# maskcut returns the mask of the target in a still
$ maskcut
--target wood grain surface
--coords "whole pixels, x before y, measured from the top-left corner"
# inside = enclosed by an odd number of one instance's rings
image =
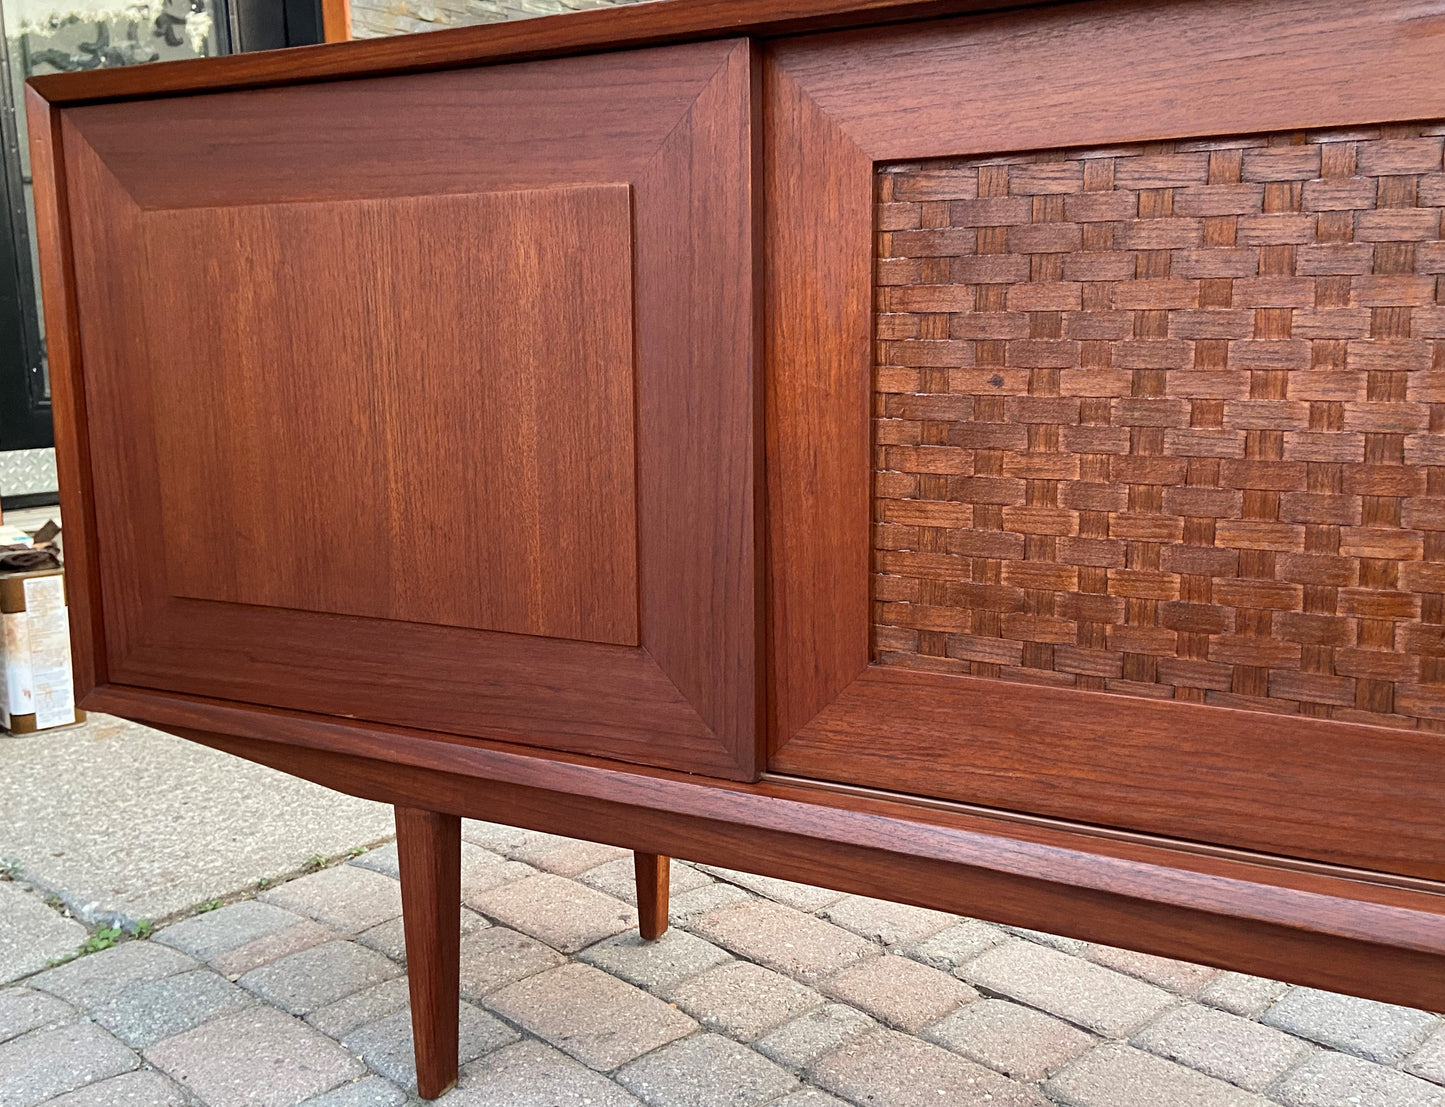
[[[1445,783],[1440,736],[1426,732],[1367,726],[966,677],[949,677],[875,665],[824,711],[772,761],[779,771],[1023,811],[1438,880],[1445,879],[1445,847],[1440,834],[1438,800]]]
[[[478,734],[735,777],[756,775],[760,704],[753,210],[752,50],[747,43],[718,43],[400,78],[84,107],[69,111],[61,127],[78,279],[73,311],[82,341],[57,371],[80,373],[93,417],[74,429],[90,447],[110,675],[138,684]],[[217,240],[247,244],[226,261],[208,261]]]
[[[96,539],[90,445],[86,433],[86,404],[80,363],[74,265],[70,245],[70,218],[59,112],[51,108],[32,88],[25,95],[39,263],[54,426],[57,477],[65,491],[67,592],[73,674],[77,700],[106,677],[105,644]]]
[[[765,67],[766,349],[766,436],[768,493],[770,681],[769,747],[774,751],[838,696],[869,664],[869,526],[871,311],[871,159],[821,112],[779,64]]]
[[[345,0],[322,0],[321,7],[323,38],[326,43],[350,42],[352,36],[351,4]]]
[[[637,892],[640,936],[645,942],[660,939],[669,927],[670,875],[670,860],[669,856],[637,851],[634,855],[635,883]]]
[[[785,779],[731,785],[660,770],[619,770],[604,763],[477,741],[442,740],[430,734],[109,687],[94,694],[84,707],[122,714],[358,795],[600,841],[630,849],[753,871],[786,879],[826,883],[837,889],[950,911],[1429,1009],[1445,1003],[1438,966],[1445,953],[1445,885],[1381,883],[1370,874],[1322,865],[1290,865],[1265,856],[1202,851],[1068,824],[917,805],[897,798],[840,793]]]
[[[978,155],[1188,138],[1439,119],[1441,90],[1432,78],[1438,71],[1445,15],[1424,4],[1391,2],[1362,5],[1333,0],[1222,0],[1214,3],[1095,0],[959,19],[779,40],[771,53],[822,113],[877,161]]]
[[[1009,683],[991,687],[971,676],[870,670],[870,542],[859,541],[873,488],[869,427],[876,366],[870,336],[874,285],[913,284],[922,304],[961,284],[977,306],[989,279],[944,276],[937,260],[880,258],[874,273],[874,223],[859,210],[874,188],[873,165],[900,159],[927,176],[932,158],[970,158],[989,167],[974,184],[1003,183],[960,203],[1018,205],[1001,164],[1080,146],[1175,142],[1174,149],[1221,135],[1288,134],[1441,118],[1445,97],[1429,75],[1445,60],[1438,38],[1420,33],[1434,19],[1407,5],[1357,6],[1335,0],[1298,0],[1284,5],[1093,3],[781,41],[770,46],[766,76],[769,180],[769,469],[771,631],[777,651],[769,766],[790,774],[936,796],[1383,870],[1439,877],[1445,871],[1436,797],[1445,783],[1445,752],[1437,738],[1323,719],[1284,718]],[[1047,279],[1063,251],[1040,248],[1014,286],[1016,306],[1035,325],[1069,306],[1046,298],[1069,282]],[[983,219],[961,230],[988,252],[1025,232]],[[1132,218],[1142,222],[1169,183],[1155,180],[1135,194]],[[943,306],[929,326],[963,324],[965,309]],[[1381,68],[1414,76],[1399,91],[1374,78]],[[1135,273],[1146,287],[1167,245],[1160,245]],[[1371,567],[1365,579],[1382,581],[1379,602],[1390,592],[1388,569]],[[1255,488],[1249,508],[1257,516],[1275,489]],[[1362,706],[1378,709],[1382,690],[1367,682]],[[1351,429],[1395,438],[1400,426]],[[1260,651],[1232,655],[1252,671]],[[1247,576],[1258,579],[1264,562],[1252,553]],[[1004,364],[1000,387],[1025,369]],[[987,550],[958,560],[983,565]],[[1373,566],[1381,549],[1359,547]],[[1258,686],[1253,670],[1240,690]]]
[[[259,52],[196,61],[182,61],[31,78],[31,87],[53,104],[68,104],[209,90],[250,88],[369,75],[396,74],[596,52],[599,48],[620,49],[750,35],[782,35],[864,24],[919,19],[1014,6],[1012,0],[671,0],[656,3],[428,32],[424,35],[393,36],[332,45],[332,21],[326,24],[328,45]]]
[[[424,1099],[436,1099],[455,1083],[458,1076],[459,1042],[460,929],[457,906],[460,900],[461,841],[459,816],[397,804],[395,810],[399,871],[402,895],[406,960],[418,1093]]]
[[[170,593],[174,596],[635,646],[638,642],[631,211],[629,187],[619,184],[526,191],[147,212],[143,221],[146,325],[155,355],[151,376]]]

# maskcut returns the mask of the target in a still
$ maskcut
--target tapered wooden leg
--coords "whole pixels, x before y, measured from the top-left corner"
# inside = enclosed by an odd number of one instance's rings
[[[634,858],[640,932],[642,939],[651,941],[660,938],[668,929],[670,860],[667,856],[636,852]]]
[[[460,847],[460,817],[399,806],[395,810],[418,1093],[424,1099],[438,1098],[456,1082],[458,1074]]]

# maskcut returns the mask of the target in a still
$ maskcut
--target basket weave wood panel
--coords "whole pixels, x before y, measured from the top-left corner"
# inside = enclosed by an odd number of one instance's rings
[[[874,649],[880,664],[1388,725],[1445,729],[1445,289],[1443,125],[1423,125],[880,166],[877,177]]]

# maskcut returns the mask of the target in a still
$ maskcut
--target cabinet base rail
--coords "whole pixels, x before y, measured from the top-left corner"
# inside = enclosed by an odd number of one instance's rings
[[[698,777],[425,732],[105,685],[85,697],[84,708],[121,715],[360,797],[440,815],[476,818],[618,846],[640,853],[726,867],[1035,929],[1413,1007],[1445,1009],[1445,884],[1417,879],[1408,882],[1354,869],[1106,831],[1081,825],[933,806],[903,797],[863,795],[776,778],[747,784]]]

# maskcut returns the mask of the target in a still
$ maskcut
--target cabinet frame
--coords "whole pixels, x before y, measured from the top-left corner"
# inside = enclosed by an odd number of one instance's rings
[[[87,405],[80,377],[62,119],[68,107],[138,98],[383,76],[742,35],[772,41],[764,125],[798,127],[819,143],[843,184],[835,212],[862,216],[868,235],[844,233],[816,259],[820,273],[841,285],[779,286],[771,303],[832,302],[862,329],[844,345],[833,388],[790,397],[803,378],[784,366],[770,383],[766,446],[804,414],[837,442],[819,453],[818,488],[809,494],[789,453],[770,476],[773,543],[768,645],[777,662],[830,634],[815,680],[788,668],[773,685],[773,735],[785,767],[795,734],[868,669],[868,377],[873,163],[897,158],[1035,149],[1059,141],[1024,125],[993,135],[914,89],[911,114],[872,119],[866,103],[813,66],[820,42],[779,36],[956,16],[1012,6],[1009,0],[676,0],[538,21],[208,61],[43,78],[28,87],[50,350],[54,362],[59,469],[67,507],[67,549],[78,700],[88,710],[112,712],[349,793],[422,811],[481,818],[896,900],[1432,1009],[1444,1004],[1445,885],[1442,881],[1089,824],[1079,819],[1014,812],[767,774],[755,782],[730,782],[574,753],[134,686],[118,681],[106,654],[96,550]],[[1217,64],[1239,70],[1283,49],[1273,36],[1243,18],[1248,4],[1232,3],[1211,23],[1204,5],[1169,5],[1145,20],[1142,6],[1062,4],[967,25],[997,32],[1061,20],[1087,30],[1132,11],[1145,22],[1148,42],[1178,45],[1164,30],[1198,18],[1194,53],[1164,51],[1160,80],[1191,80],[1221,103],[1230,93]],[[1370,102],[1378,119],[1445,114],[1431,83],[1439,68],[1428,36],[1392,35],[1391,17],[1309,3],[1338,42],[1354,36],[1361,71],[1388,46],[1401,78]],[[1339,73],[1324,61],[1293,76],[1330,94],[1311,109],[1282,76],[1272,91],[1272,119],[1253,106],[1235,131],[1317,125],[1371,94],[1368,80],[1340,90]],[[1142,123],[1096,114],[1068,140],[1086,144],[1188,133],[1189,105],[1175,101],[1136,112]],[[1035,79],[1006,56],[970,59],[967,80],[1026,105]],[[869,30],[849,40],[851,75],[889,79],[878,59],[896,31]],[[808,232],[808,220],[784,208],[767,218],[771,245]],[[810,607],[799,585],[822,579],[837,592],[832,608]],[[1069,98],[1037,107],[1031,126],[1071,118]],[[1096,54],[1087,57],[1074,98],[1100,80]],[[1122,72],[1129,42],[1102,36]],[[788,178],[785,156],[771,168],[770,189]],[[1285,42],[1321,31],[1302,18]],[[917,714],[921,700],[907,689],[902,709]]]

